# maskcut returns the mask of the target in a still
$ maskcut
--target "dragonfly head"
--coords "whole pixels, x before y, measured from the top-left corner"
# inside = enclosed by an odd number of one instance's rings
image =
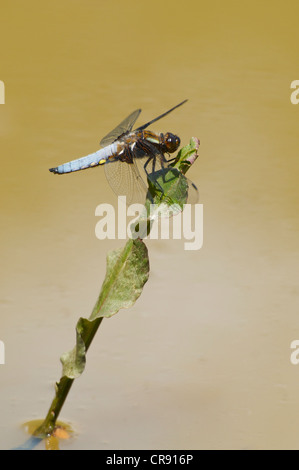
[[[180,138],[177,136],[171,133],[165,133],[163,137],[163,145],[166,152],[171,153],[175,152],[178,148],[180,145]]]

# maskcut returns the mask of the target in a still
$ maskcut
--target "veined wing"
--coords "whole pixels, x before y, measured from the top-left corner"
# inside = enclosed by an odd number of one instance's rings
[[[133,126],[141,112],[141,109],[137,109],[126,118],[114,129],[110,132],[101,140],[100,145],[104,147],[112,143],[116,140],[123,134],[132,131]],[[161,115],[145,124],[136,130],[143,130],[151,124],[155,122],[164,117],[177,108],[185,103],[188,100],[185,100],[180,103]]]
[[[133,163],[127,163],[117,159],[113,160],[108,160],[104,166],[106,177],[111,188],[117,196],[126,196],[126,201],[127,205],[134,203],[144,204],[146,199],[147,187],[144,178],[141,177],[137,166]]]
[[[143,130],[153,123],[159,120],[167,115],[174,110],[188,101],[187,99],[170,109],[166,112],[160,115],[152,120],[141,126],[136,130]]]
[[[161,159],[165,160],[164,155],[157,150],[155,146],[148,142],[143,144],[142,148],[135,144],[131,149],[133,159],[133,163],[123,162],[116,158],[112,160],[108,160],[104,166],[106,176],[110,186],[116,195],[121,195],[126,196],[126,201],[128,205],[135,203],[145,204],[148,188],[147,175],[154,170],[161,169],[162,166]]]
[[[141,112],[141,109],[137,109],[127,117],[115,128],[111,131],[101,140],[100,144],[103,148],[104,147],[110,144],[116,140],[123,134],[131,131],[134,124],[138,117]]]

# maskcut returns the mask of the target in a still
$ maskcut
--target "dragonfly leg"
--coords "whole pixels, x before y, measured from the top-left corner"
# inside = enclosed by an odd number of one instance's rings
[[[173,157],[167,160],[167,163],[170,163],[176,160],[177,156],[175,157]]]
[[[156,171],[157,163],[157,158],[159,158],[159,162],[162,169],[164,169],[164,165],[167,161],[164,156],[162,152],[161,152],[152,144],[144,139],[140,142],[138,142],[138,146],[144,153],[148,155],[148,157],[143,167],[148,180],[152,181],[158,191],[162,192],[161,193],[160,200],[164,196],[164,192],[163,188],[159,182],[155,179],[150,177],[152,173],[153,175]],[[151,171],[148,171],[148,166],[151,161],[152,165]]]
[[[158,181],[157,180],[153,181],[153,180],[150,176],[150,173],[152,173],[152,174],[155,173],[156,161],[156,157],[150,156],[144,165],[144,170],[146,174],[148,179],[154,182],[156,189],[158,189],[161,193],[160,199],[162,199],[163,195],[164,195],[164,191],[162,187]],[[153,170],[149,173],[147,170],[147,167],[150,161],[153,161],[152,169]],[[161,166],[163,166],[162,164],[161,162]]]

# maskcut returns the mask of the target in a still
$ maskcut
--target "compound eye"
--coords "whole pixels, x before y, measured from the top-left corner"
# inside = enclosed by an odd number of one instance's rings
[[[180,144],[180,139],[176,136],[170,133],[167,133],[165,136],[165,144],[167,148],[167,151],[171,153],[176,151]]]

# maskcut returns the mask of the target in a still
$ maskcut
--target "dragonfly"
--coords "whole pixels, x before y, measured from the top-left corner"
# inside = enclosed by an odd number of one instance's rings
[[[125,195],[127,204],[136,203],[144,203],[148,190],[148,184],[146,184],[149,179],[154,180],[153,175],[166,171],[173,159],[166,159],[180,147],[180,137],[170,132],[164,133],[157,133],[147,130],[148,126],[161,119],[186,102],[186,99],[172,108],[143,125],[132,131],[134,125],[142,110],[137,109],[127,117],[101,140],[100,144],[101,148],[95,152],[88,155],[49,169],[50,172],[57,174],[64,174],[104,165],[106,177],[112,189],[116,195]],[[188,203],[195,203],[198,198],[198,192],[196,186],[184,176],[188,189]],[[163,193],[162,186],[158,182],[155,187]]]

